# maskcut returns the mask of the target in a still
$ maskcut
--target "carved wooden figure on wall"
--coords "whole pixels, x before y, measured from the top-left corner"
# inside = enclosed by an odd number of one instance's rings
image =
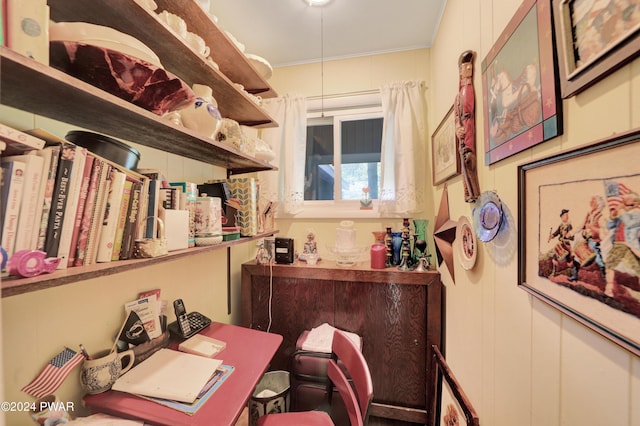
[[[480,193],[477,171],[477,165],[475,135],[475,96],[473,82],[473,62],[476,54],[472,51],[468,50],[461,54],[458,61],[459,71],[459,89],[455,99],[454,108],[455,123],[457,144],[461,162],[465,196],[465,202],[475,202]]]

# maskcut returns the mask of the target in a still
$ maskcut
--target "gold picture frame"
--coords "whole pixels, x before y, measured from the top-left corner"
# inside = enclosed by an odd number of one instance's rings
[[[432,136],[432,173],[434,186],[440,184],[461,173],[461,165],[457,145],[455,127],[455,122],[453,112],[453,105],[451,107],[436,129]]]

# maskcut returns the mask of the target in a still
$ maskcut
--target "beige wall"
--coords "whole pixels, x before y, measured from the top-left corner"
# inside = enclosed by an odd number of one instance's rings
[[[232,314],[227,316],[227,250],[223,249],[168,262],[155,266],[79,282],[46,290],[2,299],[2,356],[4,395],[4,401],[29,401],[33,399],[20,391],[40,370],[49,360],[66,346],[77,351],[80,342],[91,352],[109,348],[124,318],[124,303],[135,299],[140,291],[158,288],[162,289],[162,297],[169,302],[169,321],[175,320],[171,303],[175,298],[182,298],[188,310],[196,310],[219,322],[240,322],[240,264],[255,256],[255,242],[231,247]],[[185,181],[202,182],[208,179],[225,178],[225,171],[217,167],[171,155],[129,142],[141,152],[140,167],[155,167],[164,170],[169,181]],[[74,127],[0,105],[2,122],[20,129],[43,128],[61,137]],[[79,385],[79,369],[76,368],[55,394],[64,402],[74,402],[76,410],[72,413],[73,417],[89,414],[80,404],[82,391]],[[6,425],[33,425],[26,413],[6,413]]]
[[[640,359],[517,288],[517,262],[514,256],[506,265],[495,265],[485,246],[481,246],[475,268],[467,272],[455,263],[455,284],[446,270],[442,272],[446,290],[446,357],[486,426],[533,425],[639,426],[640,422]],[[30,399],[19,391],[64,344],[74,348],[82,342],[92,351],[108,347],[122,317],[122,304],[134,298],[138,291],[160,286],[167,301],[182,296],[189,309],[198,310],[220,321],[236,322],[239,317],[239,263],[255,255],[255,246],[249,244],[232,249],[233,315],[226,315],[226,250],[20,296],[2,299],[4,399],[10,401]],[[457,56],[466,48],[479,52],[476,68],[519,5],[519,0],[449,0],[434,48],[325,63],[324,94],[347,93],[375,89],[385,82],[417,78],[427,81],[429,98],[428,113],[430,134],[452,104],[457,88]],[[563,103],[565,120],[564,135],[489,167],[481,165],[479,175],[482,190],[495,190],[517,219],[516,167],[520,164],[580,145],[618,131],[640,127],[640,60],[635,61],[584,93]],[[143,154],[142,167],[165,167],[171,180],[210,178],[224,173],[219,169],[139,147]],[[270,84],[282,95],[289,92],[313,96],[321,93],[319,64],[276,69]],[[293,236],[300,247],[309,228],[314,228],[321,237],[320,248],[332,243],[337,220],[308,221],[282,220],[277,223],[281,235]],[[19,128],[44,127],[63,136],[67,126],[0,106],[0,115]],[[450,216],[455,221],[460,215],[470,216],[472,205],[464,204],[462,182],[458,176],[449,181]],[[56,393],[62,401],[75,401],[80,415],[85,412],[79,408],[80,389],[76,370]],[[390,223],[397,228],[399,220],[357,220],[359,245],[372,241],[370,232]],[[442,186],[432,187],[430,182],[424,182],[432,190],[430,208],[424,215],[433,222],[442,193]],[[7,425],[32,424],[24,412],[7,415]]]
[[[475,268],[467,272],[455,261],[455,284],[446,269],[441,272],[446,288],[446,355],[450,365],[479,414],[481,424],[487,426],[530,425],[534,426],[577,425],[601,426],[605,425],[634,426],[640,424],[640,359],[565,315],[532,297],[517,287],[517,255],[499,266],[493,261],[487,247],[481,244]],[[449,0],[435,45],[429,49],[325,63],[325,94],[377,89],[382,83],[394,80],[421,78],[427,81],[429,130],[430,135],[452,105],[457,89],[457,58],[467,48],[476,51],[476,99],[481,99],[480,70],[481,62],[520,4],[520,0]],[[479,162],[479,176],[482,191],[495,190],[517,221],[517,166],[619,132],[640,126],[640,59],[635,61],[580,95],[563,102],[564,135],[488,167]],[[296,93],[312,96],[320,93],[319,64],[275,69],[272,84],[279,94]],[[320,245],[332,243],[338,221],[279,220],[277,224],[282,233],[303,243],[307,228],[314,228],[323,240]],[[450,218],[456,220],[462,215],[470,217],[473,204],[464,203],[462,180],[458,176],[448,182]],[[378,229],[388,221],[382,220],[356,220],[359,244],[370,242],[370,231]],[[431,208],[424,217],[434,220],[442,194],[443,186],[432,187],[431,182],[425,182],[433,190]],[[478,100],[475,117],[482,117],[482,106]],[[483,132],[481,119],[476,119],[478,135]]]

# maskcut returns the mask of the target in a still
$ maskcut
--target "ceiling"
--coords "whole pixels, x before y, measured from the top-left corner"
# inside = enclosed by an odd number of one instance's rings
[[[245,52],[255,54],[264,58],[274,67],[300,64],[335,59],[430,47],[433,43],[447,0],[333,0],[323,8],[308,6],[305,0],[200,0],[209,3],[211,14],[217,18],[219,26],[230,33],[246,47]]]

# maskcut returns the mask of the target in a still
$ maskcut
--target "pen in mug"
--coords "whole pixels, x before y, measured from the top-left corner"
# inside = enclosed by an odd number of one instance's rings
[[[83,345],[84,344],[79,344],[80,348],[81,351],[86,360],[91,360],[92,358],[88,353]]]

